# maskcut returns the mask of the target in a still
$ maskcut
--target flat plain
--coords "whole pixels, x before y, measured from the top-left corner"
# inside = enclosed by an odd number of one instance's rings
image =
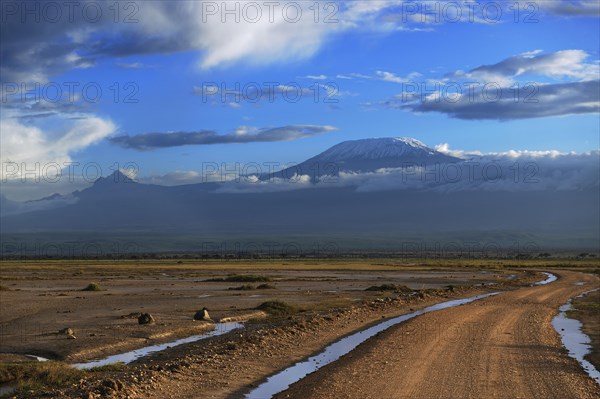
[[[537,327],[562,354],[560,358],[573,368],[549,322],[563,300],[600,285],[592,273],[599,265],[598,260],[528,260],[354,259],[311,259],[307,260],[217,261],[196,260],[48,261],[4,261],[1,268],[0,315],[0,360],[6,365],[29,363],[27,355],[43,356],[58,364],[83,362],[208,331],[214,327],[211,322],[193,320],[194,313],[206,306],[215,322],[222,319],[249,320],[242,334],[235,333],[167,350],[128,365],[104,371],[86,372],[77,375],[78,385],[26,387],[18,391],[24,397],[36,397],[38,391],[58,392],[65,397],[76,397],[86,392],[96,396],[109,393],[115,397],[196,397],[197,389],[203,389],[207,397],[239,398],[273,373],[319,351],[329,343],[381,320],[450,299],[497,291],[510,291],[519,303],[540,302],[540,308],[522,315],[534,319]],[[389,343],[384,338],[376,337],[347,356],[292,387],[288,397],[350,397],[357,392],[344,378],[355,380],[355,375],[365,376],[364,384],[377,385],[368,380],[370,373],[356,368],[340,369],[354,356],[363,367],[393,362],[398,368],[398,355],[413,364],[429,364],[417,356],[419,349],[389,352]],[[522,318],[505,319],[491,315],[510,314],[514,304],[504,299],[490,313],[475,305],[462,306],[463,312],[447,310],[444,323],[482,322],[492,330],[522,327]],[[558,287],[549,284],[547,296],[526,296],[529,284],[542,278],[541,269],[559,274],[562,294],[552,295]],[[279,300],[287,306],[282,314],[257,311],[261,304]],[[371,392],[378,397],[410,397],[413,393],[381,390]],[[138,325],[137,315],[151,313],[157,322],[149,325]],[[363,353],[370,346],[382,351],[374,361]],[[456,352],[455,356],[440,364],[459,362],[466,354]],[[432,314],[432,325],[423,327],[422,331],[434,331],[439,322]],[[314,381],[336,381],[340,378],[340,385],[314,385]],[[391,328],[387,335],[400,334],[406,326]],[[71,327],[75,340],[58,332]],[[433,343],[435,339],[420,333],[421,341]],[[110,389],[105,387],[107,380],[120,382]],[[499,390],[499,397],[509,397],[513,392]],[[590,393],[593,385],[583,385],[581,391]],[[456,397],[468,397],[465,392],[456,390]],[[435,397],[446,397],[441,392],[429,392]],[[433,368],[422,372],[443,373]],[[426,315],[414,320],[429,321]],[[472,359],[472,363],[486,363],[479,359]],[[198,375],[209,376],[198,381]],[[488,371],[480,370],[483,378]],[[583,287],[574,282],[586,282]]]

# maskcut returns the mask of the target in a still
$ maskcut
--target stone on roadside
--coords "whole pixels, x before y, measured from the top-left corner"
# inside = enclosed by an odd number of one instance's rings
[[[195,313],[194,318],[194,320],[203,321],[213,321],[210,317],[208,311],[206,307],[203,308],[203,309]]]
[[[138,322],[140,325],[153,324],[155,323],[155,319],[154,318],[151,314],[147,313],[142,313],[138,318]]]

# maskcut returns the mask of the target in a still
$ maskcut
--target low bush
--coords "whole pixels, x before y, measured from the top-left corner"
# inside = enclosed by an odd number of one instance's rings
[[[384,284],[377,286],[371,286],[364,290],[367,291],[387,291],[406,292],[412,292],[413,290],[408,287],[404,285]]]
[[[264,311],[272,315],[280,316],[283,315],[287,315],[295,313],[298,310],[294,306],[282,301],[277,300],[270,301],[264,302],[257,307],[258,310]]]
[[[86,287],[81,290],[84,291],[104,291],[104,290],[99,284],[95,283],[91,283],[86,286]]]
[[[271,284],[265,283],[257,286],[256,289],[276,289],[276,286]]]

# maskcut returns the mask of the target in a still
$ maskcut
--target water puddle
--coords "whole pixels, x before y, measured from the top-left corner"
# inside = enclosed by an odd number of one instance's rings
[[[247,399],[261,399],[270,398],[274,395],[285,390],[292,384],[300,380],[309,374],[318,370],[324,366],[337,360],[351,351],[366,340],[387,329],[393,326],[423,314],[469,303],[480,299],[499,294],[498,292],[461,299],[448,301],[433,305],[420,310],[403,315],[387,320],[369,328],[358,332],[341,339],[325,348],[323,352],[308,359],[298,363],[266,379],[268,380],[244,396]]]
[[[222,335],[239,328],[243,328],[243,324],[236,322],[228,322],[226,323],[215,323],[215,330],[199,335],[191,336],[167,343],[149,346],[124,353],[110,356],[100,360],[82,363],[73,364],[73,367],[80,369],[86,369],[118,363],[123,363],[127,364],[153,353],[184,344],[190,343],[209,338]]]
[[[547,277],[545,280],[534,283],[533,286],[541,285],[545,285],[553,282],[557,280],[559,278],[555,275],[547,272],[542,272],[543,275],[544,273]]]
[[[600,372],[589,362],[583,357],[591,351],[590,338],[581,331],[582,324],[579,320],[568,318],[566,312],[570,310],[572,300],[569,300],[567,303],[559,308],[560,312],[552,321],[553,328],[560,334],[563,345],[569,351],[569,356],[577,360],[590,377],[600,384]],[[579,295],[576,298],[584,297],[583,296],[599,289],[594,289]]]
[[[585,282],[576,282],[575,285],[578,286],[582,286],[586,284]]]
[[[39,362],[45,362],[49,361],[49,359],[39,356],[35,355],[25,354],[24,356],[31,359],[36,361]]]
[[[15,392],[16,392],[17,388],[16,386],[8,385],[6,386],[0,386],[0,397],[8,396],[9,395]]]

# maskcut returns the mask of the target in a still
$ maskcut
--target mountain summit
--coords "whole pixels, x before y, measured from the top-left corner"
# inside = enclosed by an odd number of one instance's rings
[[[291,178],[296,174],[304,174],[313,177],[320,177],[326,175],[337,175],[341,172],[350,173],[358,173],[373,172],[379,169],[407,167],[416,165],[420,166],[437,163],[453,163],[462,161],[461,159],[447,155],[429,147],[417,139],[404,137],[396,138],[374,138],[345,141],[330,148],[318,155],[305,161],[294,167],[288,168],[276,173],[275,177]]]
[[[134,180],[125,174],[121,170],[117,170],[110,175],[106,177],[100,177],[93,182],[94,186],[103,186],[115,184],[132,183],[136,183]]]

